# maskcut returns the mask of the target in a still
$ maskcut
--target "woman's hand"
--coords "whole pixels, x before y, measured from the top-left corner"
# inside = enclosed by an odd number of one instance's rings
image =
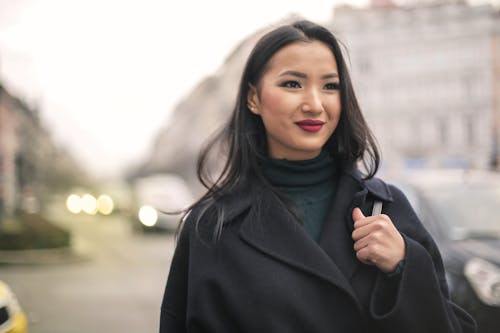
[[[405,244],[403,238],[390,219],[387,215],[383,214],[373,216],[365,217],[359,208],[355,208],[352,213],[354,224],[354,230],[351,236],[355,242],[354,247],[358,259],[365,264],[376,265],[382,272],[389,273],[395,271],[399,261],[405,258]]]

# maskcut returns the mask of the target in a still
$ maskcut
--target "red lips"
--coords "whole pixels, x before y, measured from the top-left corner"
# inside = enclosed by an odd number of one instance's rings
[[[308,132],[318,132],[322,127],[325,123],[324,121],[318,120],[317,120],[308,119],[297,122],[296,123],[300,128]]]

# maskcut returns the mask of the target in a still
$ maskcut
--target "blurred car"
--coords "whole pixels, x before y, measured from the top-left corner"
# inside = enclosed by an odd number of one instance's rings
[[[181,211],[192,204],[194,198],[185,181],[180,176],[173,174],[158,174],[150,176],[136,179],[134,183],[134,189],[137,208],[137,218],[143,230],[152,230],[175,231],[181,218],[180,214],[173,214]]]
[[[28,332],[26,316],[20,307],[16,297],[8,285],[0,280],[0,333],[26,333]]]
[[[452,170],[444,171],[431,170],[408,173],[403,179],[399,178],[395,182],[406,194],[426,228],[433,236],[442,254],[448,284],[453,301],[470,313],[477,320],[479,333],[500,332],[500,174],[491,172]]]

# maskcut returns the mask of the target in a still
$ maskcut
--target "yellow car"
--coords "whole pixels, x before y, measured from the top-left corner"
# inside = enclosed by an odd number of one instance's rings
[[[16,297],[14,294],[6,284],[0,280],[0,333],[28,333],[27,321],[26,316],[20,307]]]

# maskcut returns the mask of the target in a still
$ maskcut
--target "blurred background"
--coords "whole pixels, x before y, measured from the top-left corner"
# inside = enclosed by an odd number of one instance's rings
[[[59,332],[154,332],[158,330],[159,308],[174,246],[174,234],[179,217],[160,213],[185,207],[204,192],[196,177],[196,157],[204,141],[230,114],[243,64],[257,39],[271,28],[298,18],[310,19],[329,27],[345,45],[355,88],[364,113],[379,142],[383,156],[381,174],[408,189],[410,198],[426,198],[425,189],[410,183],[463,182],[466,174],[480,172],[482,184],[486,184],[491,216],[499,215],[500,202],[499,172],[500,168],[500,0],[384,0],[234,1],[86,0],[0,0],[0,281],[6,282],[4,297],[0,287],[0,332]],[[452,227],[442,243],[449,282],[457,286],[456,300],[470,292],[478,303],[468,304],[479,317],[498,318],[500,302],[500,220],[496,218],[481,230],[444,221],[436,208],[425,214],[437,217],[438,224]],[[464,243],[471,248],[487,248],[486,264],[469,266],[470,260],[485,256],[469,250],[454,274],[455,247]],[[492,242],[469,245],[486,234]],[[486,282],[476,283],[476,275],[487,276]],[[476,201],[471,210],[478,209],[486,201]]]

